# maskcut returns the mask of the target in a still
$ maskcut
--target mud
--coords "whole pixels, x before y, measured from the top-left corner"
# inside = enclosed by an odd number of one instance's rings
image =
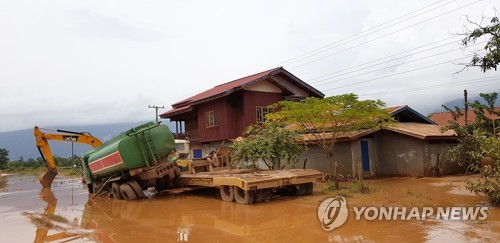
[[[218,198],[216,190],[200,190],[173,193],[163,192],[158,194],[148,193],[150,199],[134,201],[122,201],[105,198],[89,199],[86,188],[78,179],[56,178],[52,190],[42,190],[35,176],[14,176],[0,178],[0,242],[44,242],[48,241],[69,242],[169,242],[341,242],[360,241],[375,242],[398,241],[431,242],[468,242],[472,241],[493,242],[500,238],[500,209],[487,204],[486,198],[468,193],[463,184],[465,177],[423,178],[392,178],[365,180],[372,192],[368,194],[355,194],[347,195],[348,206],[386,206],[390,205],[407,206],[488,206],[488,219],[484,221],[444,221],[431,218],[424,221],[356,221],[351,213],[347,222],[341,227],[329,232],[323,230],[317,218],[317,207],[323,199],[336,196],[338,192],[319,191],[327,186],[322,183],[316,184],[316,190],[312,196],[298,197],[280,197],[258,204],[246,205],[224,202]]]

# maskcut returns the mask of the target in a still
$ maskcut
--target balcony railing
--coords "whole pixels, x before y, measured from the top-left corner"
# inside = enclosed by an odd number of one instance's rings
[[[192,131],[188,131],[181,133],[173,133],[175,139],[187,139],[191,141],[194,141],[199,140],[199,135],[198,130],[190,130]]]

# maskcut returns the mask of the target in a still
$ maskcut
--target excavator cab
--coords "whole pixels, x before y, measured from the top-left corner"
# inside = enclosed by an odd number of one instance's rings
[[[53,181],[58,173],[56,164],[51,151],[48,141],[50,140],[54,140],[70,142],[83,143],[87,144],[95,148],[102,145],[102,142],[88,133],[82,132],[76,132],[57,129],[58,130],[50,129],[43,129],[46,130],[54,131],[57,133],[45,133],[40,130],[42,129],[36,126],[34,128],[34,136],[36,141],[36,145],[45,163],[47,168],[47,172],[39,177],[39,180],[43,187],[44,188],[50,188]]]

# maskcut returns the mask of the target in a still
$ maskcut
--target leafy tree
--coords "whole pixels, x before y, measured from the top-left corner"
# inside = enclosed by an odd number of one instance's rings
[[[333,175],[335,182],[335,188],[339,189],[339,164],[335,157],[334,150],[337,139],[341,135],[349,132],[375,128],[376,127],[387,121],[394,121],[390,113],[383,108],[385,104],[379,100],[359,100],[357,95],[351,93],[341,95],[328,97],[321,99],[310,97],[298,102],[292,101],[281,101],[276,106],[278,111],[267,116],[272,120],[279,121],[298,125],[300,130],[307,132],[312,135],[315,139],[314,143],[319,145],[323,150],[331,166]]]
[[[247,128],[244,134],[245,138],[236,142],[231,146],[232,150],[232,158],[236,161],[241,161],[250,162],[251,166],[255,166],[255,164],[258,160],[262,160],[266,164],[269,169],[281,169],[283,165],[281,160],[284,159],[287,164],[291,164],[297,160],[304,148],[305,147],[298,144],[297,135],[295,132],[285,129],[277,123],[270,122],[266,122],[260,125],[252,125]]]
[[[490,21],[490,25],[483,25],[482,22],[478,23],[468,20],[469,23],[475,26],[475,28],[471,30],[467,29],[466,33],[462,34],[466,36],[462,41],[462,45],[465,47],[471,46],[477,43],[478,39],[482,40],[485,38],[487,39],[486,43],[483,48],[485,52],[475,52],[470,62],[465,67],[474,66],[479,66],[483,72],[485,72],[492,69],[496,70],[500,62],[500,24],[498,16],[496,12],[496,16],[491,18],[482,18]]]
[[[0,148],[0,169],[5,169],[7,168],[7,164],[9,160],[9,151],[3,148]]]
[[[497,93],[479,94],[487,103],[483,104],[478,101],[467,104],[475,111],[476,119],[463,125],[457,121],[464,115],[464,111],[460,108],[455,106],[455,111],[443,105],[451,113],[454,119],[442,130],[453,129],[459,138],[459,143],[448,151],[450,158],[462,165],[466,165],[466,174],[470,172],[480,172],[482,177],[481,180],[466,180],[466,188],[477,194],[482,193],[486,194],[489,198],[490,202],[494,204],[500,204],[500,142],[496,128],[500,125],[499,119],[489,119],[493,115],[500,116],[500,113],[493,109],[497,99]]]
[[[492,204],[500,204],[500,139],[493,137],[488,138],[484,138],[484,140],[481,147],[482,151],[487,159],[485,160],[490,163],[483,166],[476,166],[473,168],[481,173],[482,179],[480,180],[466,180],[466,188],[471,191],[477,194],[482,193],[486,194]]]
[[[499,120],[492,119],[488,118],[494,115],[500,116],[500,113],[496,111],[494,106],[496,102],[498,95],[497,93],[493,93],[489,94],[479,94],[486,101],[485,105],[477,100],[472,103],[466,104],[474,111],[476,118],[472,121],[467,121],[466,124],[462,124],[458,121],[465,116],[465,110],[457,106],[452,109],[443,105],[444,108],[452,114],[453,120],[449,121],[448,125],[442,128],[443,131],[448,130],[452,130],[457,134],[459,143],[455,146],[449,149],[447,156],[453,161],[461,165],[466,165],[466,174],[475,171],[481,160],[486,154],[482,148],[486,137],[492,137],[496,136],[496,129],[500,124]]]

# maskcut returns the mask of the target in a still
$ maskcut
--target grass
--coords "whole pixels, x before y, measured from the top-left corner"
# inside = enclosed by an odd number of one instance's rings
[[[320,194],[329,194],[333,193],[339,195],[337,196],[349,197],[353,197],[355,194],[360,193],[368,193],[373,192],[376,190],[372,187],[370,187],[366,185],[361,186],[363,185],[357,181],[353,181],[349,183],[344,185],[340,185],[340,189],[336,189],[334,183],[327,183],[327,186],[319,191]]]

